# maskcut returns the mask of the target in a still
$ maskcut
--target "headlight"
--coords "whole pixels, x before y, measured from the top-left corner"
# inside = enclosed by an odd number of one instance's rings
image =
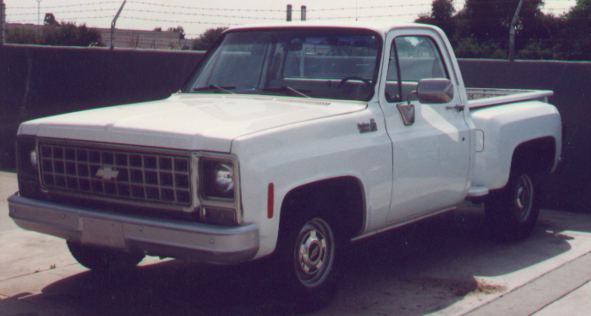
[[[199,157],[199,194],[201,201],[201,218],[205,223],[220,225],[235,225],[242,223],[242,217],[239,193],[238,165],[236,161],[226,155],[210,154],[206,154]]]
[[[19,173],[31,175],[37,175],[38,157],[36,149],[36,142],[35,137],[31,136],[17,136],[17,168]]]
[[[29,161],[32,167],[37,168],[38,166],[38,156],[37,151],[36,149],[32,149],[29,154]]]
[[[36,149],[36,140],[34,136],[22,135],[17,136],[17,156],[16,158],[19,188],[19,191],[22,196],[29,197],[37,197],[40,193],[39,175],[38,171],[39,163],[39,158]]]
[[[216,165],[213,176],[214,180],[213,182],[215,191],[221,195],[227,197],[233,197],[234,190],[233,167],[232,165],[226,163],[223,163]]]
[[[233,200],[235,193],[235,185],[234,166],[231,161],[221,161],[210,159],[202,159],[200,168],[201,182],[200,189],[201,187],[201,195],[205,198]]]

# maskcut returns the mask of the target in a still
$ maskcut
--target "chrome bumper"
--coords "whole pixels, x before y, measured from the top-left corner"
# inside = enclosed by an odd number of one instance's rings
[[[229,264],[244,262],[253,258],[259,247],[258,228],[253,223],[236,227],[222,227],[204,224],[165,220],[146,219],[134,216],[117,214],[61,205],[56,203],[25,198],[16,194],[8,198],[10,217],[22,228],[52,235],[72,241],[120,249],[127,251],[142,251],[150,255],[172,257],[210,263]]]

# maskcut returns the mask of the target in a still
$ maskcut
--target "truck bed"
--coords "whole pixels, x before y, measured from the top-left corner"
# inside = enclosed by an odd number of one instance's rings
[[[548,98],[553,95],[553,91],[549,90],[534,90],[512,89],[479,88],[466,88],[468,99],[468,105],[470,109],[476,109],[522,101],[537,100],[548,102]]]

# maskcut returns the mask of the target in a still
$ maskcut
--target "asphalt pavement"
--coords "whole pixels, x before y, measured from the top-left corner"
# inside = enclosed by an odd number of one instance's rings
[[[591,214],[544,210],[532,237],[521,243],[501,244],[489,241],[482,232],[482,209],[471,206],[458,211],[355,243],[343,256],[343,273],[339,293],[329,305],[310,314],[317,315],[421,315],[427,314],[448,315],[588,315],[591,306]],[[298,309],[290,305],[280,290],[271,286],[270,277],[274,272],[258,262],[232,267],[209,266],[174,260],[146,259],[136,271],[115,277],[95,275],[78,264],[69,254],[63,240],[20,229],[9,219],[6,198],[17,190],[16,177],[13,173],[0,172],[0,279],[0,316],[33,315],[46,316],[61,315],[270,315],[298,314]]]

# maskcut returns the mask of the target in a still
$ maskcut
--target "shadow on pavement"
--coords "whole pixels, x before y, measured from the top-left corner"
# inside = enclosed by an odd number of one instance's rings
[[[564,235],[551,223],[542,222],[529,240],[513,244],[498,244],[487,240],[483,232],[482,212],[471,210],[467,212],[455,212],[384,234],[355,244],[343,254],[343,278],[340,292],[332,303],[318,313],[356,314],[382,310],[389,314],[419,315],[439,310],[453,304],[470,293],[491,293],[505,291],[502,285],[485,283],[478,277],[502,275],[520,270],[549,259],[569,250],[568,236]],[[281,289],[273,288],[271,278],[274,272],[266,265],[256,263],[230,267],[208,266],[178,261],[167,261],[143,267],[129,274],[112,277],[101,276],[86,272],[68,277],[45,287],[39,295],[16,296],[0,301],[0,307],[19,301],[41,306],[46,310],[60,311],[54,315],[174,315],[297,314],[294,300],[281,294]]]

